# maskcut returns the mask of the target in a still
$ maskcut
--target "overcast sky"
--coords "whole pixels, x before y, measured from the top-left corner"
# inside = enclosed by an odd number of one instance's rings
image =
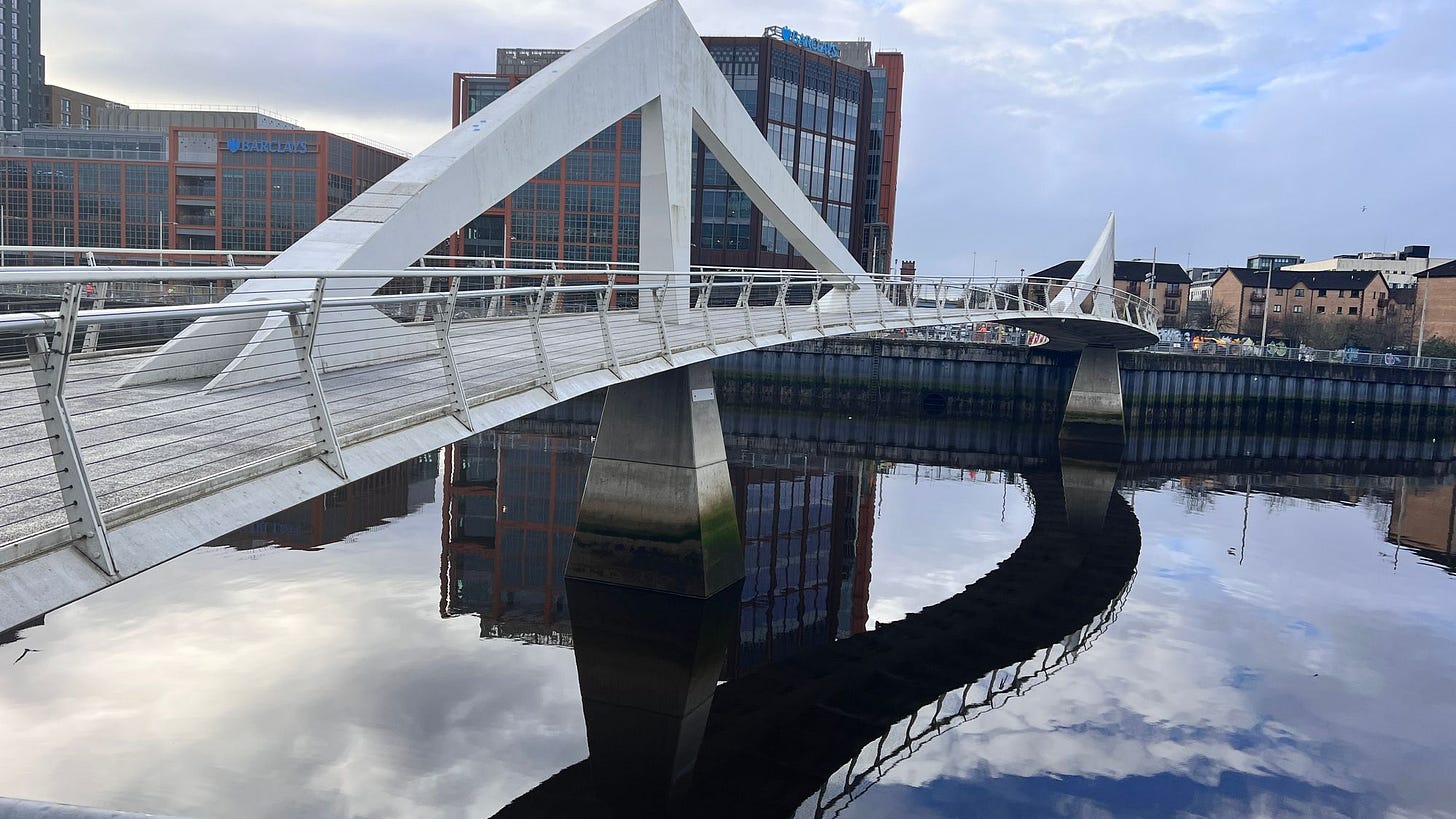
[[[792,5],[761,0],[683,0],[700,34],[755,35],[771,24],[789,25],[823,39],[870,39],[876,48],[905,52],[906,72],[895,257],[916,259],[926,273],[1031,271],[1087,252],[1109,210],[1118,214],[1118,258],[1157,258],[1200,266],[1239,263],[1252,252],[1289,252],[1311,258],[1429,243],[1436,255],[1456,256],[1456,42],[1456,2],[1449,0],[802,0]],[[240,4],[154,0],[138,5],[104,0],[49,0],[42,16],[48,81],[138,106],[175,103],[262,106],[312,128],[359,135],[413,152],[425,147],[449,128],[451,72],[492,70],[497,46],[574,47],[642,4],[636,0],[258,0]]]

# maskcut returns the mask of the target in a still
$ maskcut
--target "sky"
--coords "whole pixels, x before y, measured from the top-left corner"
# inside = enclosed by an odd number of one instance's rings
[[[763,0],[682,0],[695,26],[704,35],[758,35],[766,25],[786,25],[825,40],[869,39],[877,49],[903,51],[906,65],[894,258],[916,260],[921,273],[952,275],[1030,272],[1087,253],[1110,210],[1116,212],[1118,258],[1151,258],[1200,266],[1240,264],[1254,252],[1288,252],[1311,258],[1429,243],[1437,256],[1455,256],[1456,149],[1450,140],[1456,112],[1456,3],[1443,0],[801,0],[792,7]],[[639,0],[258,0],[240,5],[151,0],[141,6],[100,0],[52,0],[43,8],[42,37],[49,82],[139,106],[181,104],[262,106],[310,128],[353,134],[415,153],[449,130],[451,73],[493,70],[496,47],[574,47],[640,6]]]

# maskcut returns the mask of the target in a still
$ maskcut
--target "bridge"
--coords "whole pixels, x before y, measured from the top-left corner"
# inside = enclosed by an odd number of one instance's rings
[[[1120,436],[1122,418],[1115,352],[1156,342],[1153,307],[1111,286],[1114,228],[1111,216],[1086,262],[1068,283],[869,277],[830,230],[750,120],[676,1],[658,0],[579,47],[446,135],[262,267],[100,264],[126,251],[65,247],[90,264],[4,269],[0,283],[30,294],[56,292],[56,309],[0,314],[0,387],[0,444],[9,456],[0,468],[0,629],[8,628],[157,564],[240,525],[480,430],[601,388],[610,388],[577,550],[601,558],[593,578],[650,585],[674,572],[624,575],[614,561],[643,550],[706,567],[693,593],[706,596],[735,576],[732,560],[719,564],[701,535],[728,491],[712,381],[703,363],[718,357],[807,338],[963,322],[1000,322],[1039,332],[1053,347],[1084,350],[1067,412],[1071,436]],[[641,233],[638,265],[426,257],[440,240],[529,180],[534,172],[634,110],[642,117]],[[690,265],[690,157],[695,134],[803,258],[809,270],[710,269]],[[225,296],[147,307],[98,303],[97,292],[136,292],[160,280],[198,294],[219,281],[234,285]],[[621,534],[655,529],[661,534],[628,545]]]
[[[1113,489],[1117,464],[1053,458],[1048,465],[1023,473],[1035,499],[1035,520],[1022,544],[994,570],[958,594],[907,618],[770,665],[717,686],[717,664],[736,624],[738,589],[705,600],[567,579],[576,661],[584,701],[590,757],[551,777],[501,810],[499,817],[683,816],[708,817],[811,815],[801,805],[812,800],[814,816],[835,816],[889,769],[925,746],[936,736],[1001,705],[1075,660],[1115,618],[1134,577],[1141,541],[1135,513]]]

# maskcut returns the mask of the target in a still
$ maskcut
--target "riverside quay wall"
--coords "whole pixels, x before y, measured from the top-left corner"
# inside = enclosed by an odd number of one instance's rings
[[[1456,435],[1456,372],[1387,366],[1322,363],[1246,357],[1207,357],[1133,351],[1119,358],[1128,433],[1144,430],[1241,430],[1290,439],[1312,439],[1322,436],[1415,442]],[[1061,414],[1075,374],[1076,355],[1012,346],[993,346],[894,338],[846,338],[803,342],[736,355],[715,364],[721,399],[729,405],[770,405],[785,409],[815,410],[829,405],[890,418],[910,412],[923,417],[1056,418]]]

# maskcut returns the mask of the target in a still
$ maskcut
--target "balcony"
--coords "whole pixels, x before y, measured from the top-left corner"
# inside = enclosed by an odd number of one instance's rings
[[[1260,303],[1266,301],[1266,294],[1261,290],[1255,290],[1251,295],[1250,300],[1256,303]]]
[[[1166,299],[1163,304],[1163,312],[1166,314],[1174,314],[1179,312],[1180,308],[1180,302],[1176,299]]]

